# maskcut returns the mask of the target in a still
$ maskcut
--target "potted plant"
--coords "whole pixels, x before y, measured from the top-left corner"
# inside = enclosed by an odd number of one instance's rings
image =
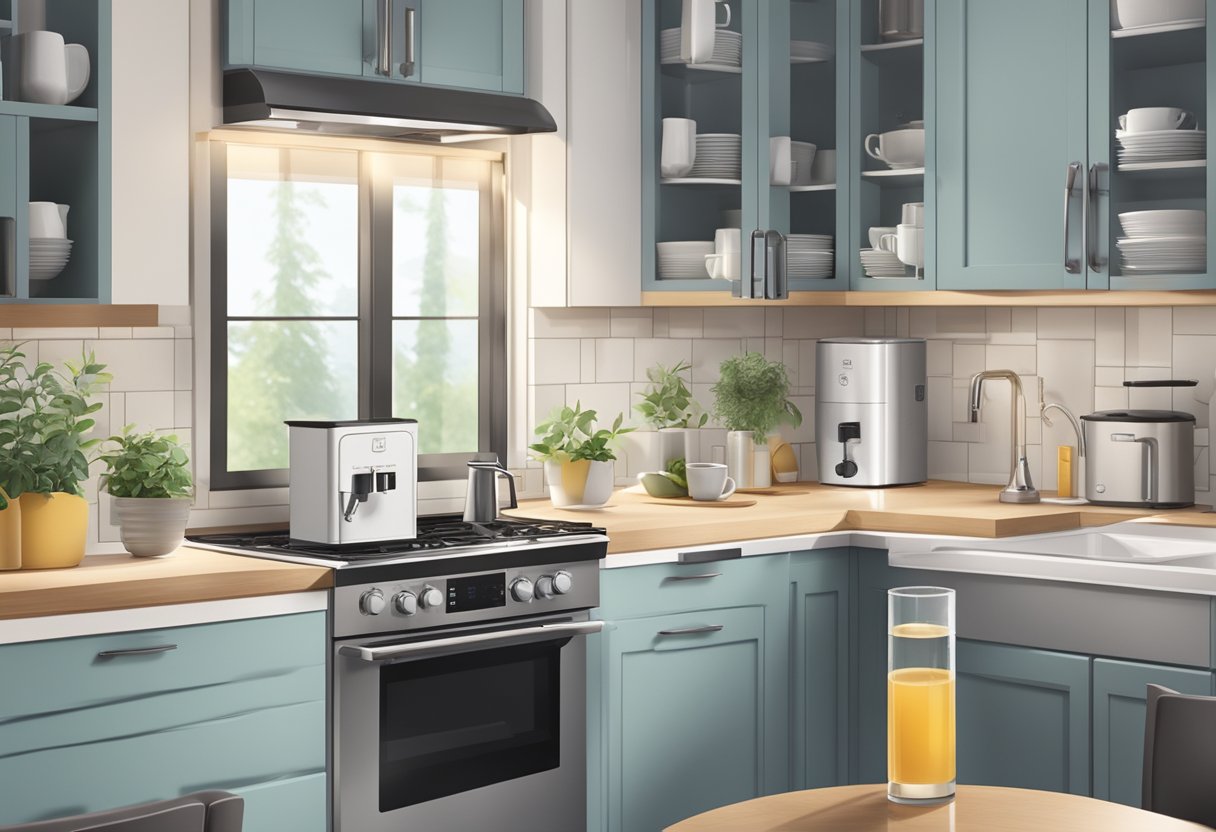
[[[174,435],[161,436],[153,432],[133,434],[133,426],[127,425],[120,434],[109,438],[110,447],[99,457],[106,467],[100,484],[112,498],[113,519],[120,527],[123,546],[133,555],[144,557],[169,555],[183,543],[192,503],[192,483],[188,456]]]
[[[595,506],[603,505],[610,498],[614,483],[612,460],[617,459],[609,444],[634,428],[622,428],[623,414],[618,414],[611,429],[593,429],[598,417],[595,410],[581,410],[581,402],[572,407],[566,406],[555,411],[548,420],[536,427],[535,432],[542,440],[530,446],[534,458],[543,463],[553,505],[558,507]]]
[[[657,364],[646,371],[651,384],[646,391],[638,394],[644,399],[633,407],[657,433],[658,450],[656,470],[665,470],[672,459],[683,459],[689,462],[699,461],[699,442],[695,431],[704,426],[709,416],[693,398],[684,376],[690,369],[690,365],[684,361],[669,368]]]
[[[760,353],[750,352],[726,360],[721,364],[719,381],[712,388],[715,398],[715,415],[728,430],[727,459],[729,474],[740,487],[768,487],[772,482],[767,437],[779,425],[785,423],[796,427],[801,424],[802,416],[799,410],[789,399],[789,379],[783,363],[769,361]]]
[[[84,355],[81,364],[66,363],[67,374],[56,370],[52,364],[43,361],[29,369],[18,346],[0,350],[0,385],[3,389],[4,410],[0,414],[0,485],[8,495],[7,503],[20,498],[21,567],[27,569],[72,567],[78,565],[84,555],[88,522],[88,505],[82,495],[82,483],[89,475],[88,451],[100,441],[86,438],[95,423],[91,417],[103,404],[89,401],[98,387],[112,380],[91,354]]]

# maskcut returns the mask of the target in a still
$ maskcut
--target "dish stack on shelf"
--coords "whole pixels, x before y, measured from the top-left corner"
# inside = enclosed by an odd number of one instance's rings
[[[808,63],[828,61],[834,56],[834,48],[829,44],[812,41],[793,40],[790,44],[790,55],[791,63]]]
[[[705,63],[691,65],[732,67],[737,68],[742,66],[742,33],[719,27],[714,34],[714,44],[711,61]],[[660,34],[660,63],[665,64],[678,64],[685,63],[680,56],[682,31],[680,27],[663,29]]]
[[[860,256],[866,276],[872,278],[908,278],[907,268],[895,253],[879,249],[860,249]]]
[[[44,281],[54,279],[64,270],[70,259],[73,241],[68,238],[31,238],[29,245],[29,276],[31,280]]]
[[[1119,220],[1127,236],[1117,239],[1117,246],[1121,252],[1123,272],[1130,275],[1202,273],[1207,267],[1206,236],[1206,212],[1202,210],[1185,210],[1175,209],[1128,212],[1119,214]]]
[[[1116,130],[1115,135],[1119,143],[1118,158],[1120,168],[1125,169],[1143,165],[1157,165],[1164,163],[1202,160],[1206,158],[1206,131],[1197,129],[1162,129],[1133,132],[1126,130]]]
[[[806,234],[789,234],[786,239],[787,273],[789,278],[802,278],[819,279],[832,277],[834,270],[834,248],[832,235]]]
[[[741,134],[711,134],[696,135],[696,148],[694,164],[687,176],[691,178],[698,178],[732,180],[740,180],[742,175]]]
[[[714,254],[716,245],[711,241],[677,241],[656,243],[658,279],[671,280],[708,279],[710,275],[706,267],[706,256]]]

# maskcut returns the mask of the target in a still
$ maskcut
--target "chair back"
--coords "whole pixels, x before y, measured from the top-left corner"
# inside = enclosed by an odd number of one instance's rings
[[[224,791],[205,791],[173,799],[81,815],[12,826],[0,827],[0,832],[241,832],[243,821],[243,798]]]
[[[1142,789],[1142,809],[1209,826],[1216,826],[1216,791],[1213,787],[1213,776],[1216,771],[1216,697],[1184,695],[1158,685],[1148,684]]]

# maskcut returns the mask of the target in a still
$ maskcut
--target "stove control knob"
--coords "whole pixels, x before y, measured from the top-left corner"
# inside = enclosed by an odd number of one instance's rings
[[[395,608],[398,613],[406,616],[410,616],[416,614],[418,610],[418,598],[413,592],[407,591],[402,591],[393,598]]]
[[[525,577],[521,577],[513,581],[510,586],[511,594],[514,599],[521,602],[531,602],[534,597],[534,586],[531,580]]]
[[[568,593],[572,588],[572,575],[568,572],[563,570],[555,573],[552,580],[553,591],[559,595]]]
[[[444,600],[443,593],[438,589],[428,585],[423,591],[421,597],[421,604],[424,609],[429,609],[443,606]]]
[[[565,594],[571,589],[572,583],[571,575],[565,571],[560,571],[552,575],[545,575],[537,579],[535,588],[537,596],[541,598],[550,598],[556,595]]]
[[[380,615],[385,610],[386,602],[383,593],[378,589],[373,589],[364,592],[360,599],[360,610],[363,615]]]

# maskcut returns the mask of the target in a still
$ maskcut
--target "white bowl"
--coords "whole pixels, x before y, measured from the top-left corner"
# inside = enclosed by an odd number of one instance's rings
[[[1112,0],[1112,11],[1115,15],[1117,27],[1124,29],[1154,26],[1189,20],[1206,19],[1206,7],[1205,0]]]

